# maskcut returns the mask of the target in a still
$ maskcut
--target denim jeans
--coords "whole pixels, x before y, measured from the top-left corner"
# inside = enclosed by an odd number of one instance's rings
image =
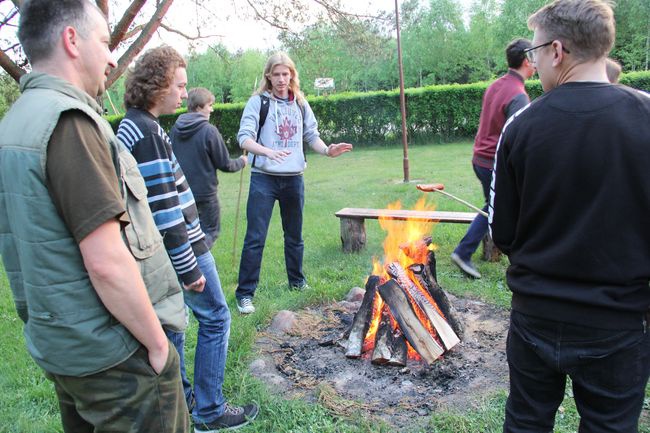
[[[213,256],[209,252],[197,257],[199,268],[207,280],[203,292],[184,291],[185,304],[191,309],[199,324],[194,364],[194,387],[193,392],[196,404],[192,416],[196,422],[210,423],[223,414],[226,400],[223,395],[222,390],[230,330],[231,316],[223,292]],[[179,352],[181,360],[181,372],[186,400],[191,401],[192,389],[186,374],[184,362],[184,334],[166,330],[167,335]]]
[[[488,221],[486,217],[478,213],[469,227],[465,235],[461,240],[454,252],[464,261],[469,261],[483,239],[488,232]],[[485,199],[485,203],[482,210],[487,211],[488,207],[492,170],[473,164],[474,172],[481,183]]]
[[[215,196],[209,199],[196,199],[196,204],[199,216],[201,228],[205,236],[205,243],[210,250],[218,237],[220,232],[220,206],[218,198],[215,193]]]
[[[507,353],[510,376],[510,392],[506,405],[504,432],[511,433],[552,432],[556,413],[564,398],[566,375],[571,378],[576,406],[581,417],[579,428],[580,433],[621,432],[629,433],[637,432],[638,422],[644,399],[645,389],[650,371],[650,337],[646,323],[640,322],[637,330],[611,330],[592,328],[547,320],[512,311],[507,343]]]
[[[289,286],[301,286],[305,284],[305,278],[302,270],[304,247],[302,236],[303,210],[304,204],[304,184],[302,175],[288,176],[275,176],[259,173],[252,173],[247,206],[247,229],[240,264],[238,286],[236,292],[237,299],[254,296],[259,280],[263,252],[275,201],[279,202],[280,212],[284,237],[284,254]]]

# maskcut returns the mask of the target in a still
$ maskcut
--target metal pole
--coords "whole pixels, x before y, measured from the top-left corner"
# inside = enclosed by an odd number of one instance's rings
[[[404,87],[404,79],[400,33],[399,17],[398,4],[398,0],[395,0],[396,29],[397,35],[398,65],[399,63],[400,93],[400,102],[402,126],[403,157],[404,183],[409,183],[409,178],[408,142],[406,122],[406,107]]]

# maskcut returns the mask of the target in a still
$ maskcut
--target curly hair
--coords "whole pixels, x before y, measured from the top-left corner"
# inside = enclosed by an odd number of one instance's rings
[[[176,50],[169,46],[164,45],[149,50],[137,60],[134,66],[129,70],[125,85],[124,104],[126,108],[137,108],[149,110],[165,98],[168,89],[172,82],[177,67],[186,68],[186,62]]]

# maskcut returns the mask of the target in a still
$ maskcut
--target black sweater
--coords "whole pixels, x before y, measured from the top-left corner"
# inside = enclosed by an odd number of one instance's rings
[[[185,174],[191,189],[196,200],[204,200],[214,198],[217,192],[218,181],[216,171],[217,169],[227,172],[236,172],[244,167],[244,160],[240,158],[231,159],[222,137],[217,128],[209,123],[208,119],[200,113],[192,112],[180,115],[170,133],[174,153]]]
[[[513,293],[513,310],[553,320],[604,328],[631,329],[639,327],[650,305],[650,96],[624,86],[601,83],[574,82],[562,85],[539,98],[517,116],[507,122],[498,146],[489,217],[494,243],[511,258],[506,280]]]

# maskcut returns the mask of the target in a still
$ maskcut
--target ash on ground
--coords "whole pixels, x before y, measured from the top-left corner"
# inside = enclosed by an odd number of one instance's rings
[[[363,289],[352,289],[345,301],[295,312],[285,311],[278,313],[270,326],[257,340],[259,355],[250,365],[252,374],[288,398],[302,398],[320,403],[337,415],[348,416],[360,413],[379,418],[401,431],[424,421],[430,413],[441,407],[467,410],[479,402],[481,397],[493,394],[499,390],[507,390],[508,374],[505,347],[509,312],[476,300],[462,299],[447,294],[466,330],[461,342],[428,367],[421,361],[408,361],[406,367],[373,365],[369,358],[349,359],[345,357],[346,334],[359,307]]]

